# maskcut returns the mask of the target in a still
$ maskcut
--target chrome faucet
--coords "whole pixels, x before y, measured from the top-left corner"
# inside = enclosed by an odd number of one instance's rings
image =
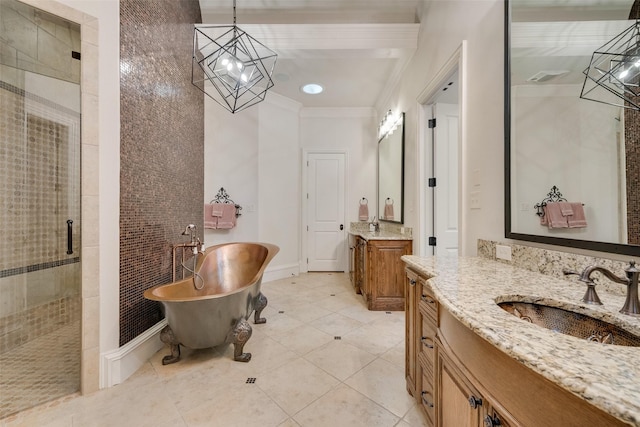
[[[606,277],[614,282],[627,285],[627,295],[624,305],[620,311],[621,313],[633,316],[640,316],[640,303],[638,295],[638,284],[640,275],[640,271],[635,267],[635,261],[630,261],[629,265],[625,270],[626,277],[621,277],[617,276],[607,269],[603,267],[595,266],[588,266],[580,273],[568,270],[562,270],[565,275],[575,274],[579,276],[579,280],[587,284],[587,290],[582,300],[584,303],[603,305],[596,293],[595,288],[595,284],[590,276],[596,271],[601,273]]]
[[[369,224],[371,226],[373,226],[374,230],[374,232],[379,232],[380,228],[379,227],[379,223],[376,218],[376,216],[374,216],[372,220]]]

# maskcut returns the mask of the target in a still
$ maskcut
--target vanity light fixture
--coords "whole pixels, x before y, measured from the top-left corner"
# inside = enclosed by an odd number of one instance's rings
[[[379,140],[390,135],[401,125],[403,124],[403,119],[401,114],[393,113],[390,109],[385,115],[381,122],[380,122],[378,134]]]
[[[580,98],[640,111],[640,103],[637,98],[640,94],[640,21],[636,20],[634,24],[608,42],[593,53],[589,67],[584,71],[585,79],[581,93]],[[610,94],[614,95],[619,99],[614,101]]]
[[[304,85],[300,88],[302,92],[312,95],[320,94],[324,89],[321,85],[314,83],[310,83]]]
[[[272,76],[277,58],[277,54],[236,26],[236,0],[233,0],[233,26],[220,26],[200,25],[195,27],[194,32],[192,70],[192,83],[208,96],[233,113],[243,110],[264,100],[269,89],[274,86]]]

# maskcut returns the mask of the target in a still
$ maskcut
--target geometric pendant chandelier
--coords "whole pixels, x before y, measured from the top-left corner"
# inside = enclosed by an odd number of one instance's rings
[[[264,100],[269,89],[274,86],[272,75],[277,58],[277,54],[236,26],[236,1],[233,0],[233,26],[197,26],[194,31],[192,71],[192,83],[215,101],[233,113],[243,110]]]
[[[585,79],[580,97],[585,99],[635,110],[640,110],[640,99],[636,98],[640,95],[640,24],[637,19],[635,23],[593,53],[589,67],[584,71]]]

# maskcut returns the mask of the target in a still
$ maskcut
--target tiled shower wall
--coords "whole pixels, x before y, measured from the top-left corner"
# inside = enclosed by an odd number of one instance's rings
[[[172,278],[172,244],[187,241],[188,237],[180,235],[189,223],[197,225],[199,236],[202,236],[204,185],[204,96],[191,82],[192,43],[194,24],[202,22],[198,0],[120,0],[121,159],[120,164],[120,346],[125,344],[158,322],[162,317],[158,304],[144,299],[143,292],[152,286],[170,282]]]
[[[72,57],[72,51],[80,52],[80,27],[14,0],[1,0],[0,6],[0,227],[4,234],[0,244],[0,354],[80,319],[79,211],[79,150],[80,114],[38,95],[39,91],[30,85],[36,80],[50,89],[58,88],[59,79],[79,85],[80,61]],[[66,254],[66,219],[76,220],[73,243],[74,254]],[[76,188],[70,192],[70,185]]]

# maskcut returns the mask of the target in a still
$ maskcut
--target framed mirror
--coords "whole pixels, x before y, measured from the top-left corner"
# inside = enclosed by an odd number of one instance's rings
[[[606,90],[599,92],[597,99],[585,99],[585,81],[594,53],[635,23],[636,11],[633,0],[609,0],[597,2],[586,0],[541,1],[537,0],[505,0],[505,234],[507,238],[621,254],[640,255],[640,194],[636,189],[640,176],[640,165],[637,147],[640,143],[640,113],[632,109],[619,97]],[[558,206],[567,207],[568,211],[558,211]]]
[[[388,131],[384,133],[378,143],[378,216],[379,220],[396,223],[404,223],[404,214],[403,210],[404,202],[404,113],[401,113],[398,119],[391,123]]]

